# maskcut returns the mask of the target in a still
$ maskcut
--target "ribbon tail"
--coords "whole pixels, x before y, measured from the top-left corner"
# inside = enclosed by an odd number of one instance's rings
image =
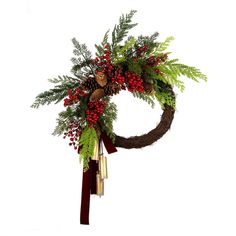
[[[112,142],[113,141],[109,138],[105,132],[102,132],[101,134],[101,138],[108,153],[109,154],[116,152],[117,152],[117,149],[116,148]]]
[[[89,223],[89,216],[90,200],[91,182],[91,165],[88,170],[85,172],[83,171],[82,189],[81,200],[80,218],[80,224],[83,224],[88,225]],[[91,163],[90,161],[89,164]]]

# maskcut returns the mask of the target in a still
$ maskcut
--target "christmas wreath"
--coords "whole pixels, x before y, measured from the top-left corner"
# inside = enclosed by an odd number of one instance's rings
[[[55,135],[62,135],[69,140],[69,144],[78,152],[83,163],[83,178],[81,210],[81,224],[88,224],[89,220],[89,198],[90,194],[94,194],[103,195],[104,188],[103,183],[104,178],[107,178],[107,171],[106,158],[103,154],[102,145],[106,147],[108,153],[116,152],[116,147],[129,148],[140,148],[151,144],[160,138],[167,132],[171,125],[176,107],[175,94],[172,87],[176,87],[182,92],[184,89],[184,83],[178,78],[182,75],[187,77],[195,81],[203,80],[207,80],[207,77],[194,67],[179,63],[177,59],[169,59],[169,52],[165,51],[174,37],[169,37],[163,42],[157,42],[158,33],[156,32],[150,36],[140,36],[138,37],[128,36],[128,31],[138,24],[132,22],[132,18],[136,11],[132,11],[129,13],[120,17],[119,22],[114,28],[111,35],[111,43],[109,40],[109,29],[105,34],[101,44],[95,46],[97,51],[95,59],[87,48],[85,44],[80,44],[75,38],[71,39],[75,47],[74,52],[75,57],[72,58],[73,66],[71,71],[73,76],[64,75],[48,80],[55,85],[54,88],[39,94],[32,105],[33,108],[37,108],[41,105],[49,104],[53,102],[57,103],[64,99],[65,110],[59,113],[57,121],[57,125],[53,133]],[[163,111],[159,124],[152,130],[144,135],[126,138],[116,135],[113,130],[113,122],[117,116],[117,108],[110,98],[123,90],[127,90],[136,97],[144,100],[154,108],[155,101],[158,101]]]

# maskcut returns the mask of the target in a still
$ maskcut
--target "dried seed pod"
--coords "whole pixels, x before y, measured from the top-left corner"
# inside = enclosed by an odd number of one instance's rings
[[[102,87],[104,87],[107,83],[107,76],[102,72],[97,72],[96,76],[96,80],[98,84]]]
[[[95,101],[100,99],[104,96],[105,92],[104,94],[104,89],[100,88],[98,89],[97,89],[92,93],[90,97],[90,101]]]

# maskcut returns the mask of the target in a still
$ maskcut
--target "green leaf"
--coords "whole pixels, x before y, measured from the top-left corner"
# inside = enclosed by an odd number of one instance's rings
[[[91,158],[94,154],[94,148],[97,141],[98,143],[98,139],[96,131],[93,127],[86,127],[83,131],[80,138],[79,143],[82,147],[80,151],[80,160],[83,160],[83,167],[85,172],[89,167],[88,162],[89,164],[89,158]]]

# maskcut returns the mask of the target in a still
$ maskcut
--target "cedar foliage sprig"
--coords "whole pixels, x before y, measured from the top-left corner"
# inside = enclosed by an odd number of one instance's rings
[[[137,40],[133,37],[129,37],[125,42],[124,45],[116,49],[116,53],[113,57],[112,59],[113,63],[118,64],[126,61],[127,60],[126,55],[129,50],[135,45],[136,41]]]
[[[186,76],[186,77],[191,79],[197,82],[198,82],[201,80],[207,81],[207,76],[204,74],[198,69],[192,66],[184,65],[186,64],[176,63],[177,61],[178,63],[178,59],[172,59],[174,60],[166,61],[163,65],[163,67],[168,68],[171,73],[173,76],[177,77],[181,75]]]
[[[137,91],[133,91],[132,94],[134,97],[141,99],[148,103],[150,105],[151,105],[152,108],[154,108],[155,104],[155,102],[152,97],[152,96],[148,94],[143,92],[143,93]]]
[[[152,53],[152,55],[157,55],[157,56],[164,52],[169,46],[170,44],[174,39],[174,37],[172,36],[167,37],[164,41],[164,42],[159,43],[157,46],[158,47],[154,47]]]
[[[159,103],[162,109],[164,109],[166,105],[173,107],[175,109],[176,109],[176,105],[175,94],[174,95],[170,85],[168,85],[165,83],[161,81],[155,80],[153,84],[154,94],[154,96]]]
[[[107,43],[108,44],[109,31],[108,29],[104,36],[102,41],[101,45],[99,45],[95,44],[95,49],[96,47],[97,51],[95,54],[97,57],[101,59],[101,57],[104,53],[104,47]]]
[[[146,54],[146,58],[152,54],[153,53],[151,53],[153,49],[159,47],[159,45],[160,43],[156,41],[159,34],[158,32],[154,32],[151,36],[145,36],[141,35],[137,37],[136,41],[132,48],[129,48],[129,50],[127,50],[125,55],[126,57],[126,59],[128,59],[132,57],[137,57],[137,52],[139,48],[144,46],[144,45],[148,46],[148,49],[145,54]],[[134,36],[129,36],[127,40],[127,41],[131,38]]]
[[[111,47],[113,56],[115,53],[116,55],[116,51],[119,43],[121,43],[123,39],[127,36],[129,30],[136,26],[138,24],[136,23],[132,23],[132,18],[137,11],[133,10],[131,10],[130,13],[125,15],[123,13],[119,20],[119,24],[114,27],[112,34],[112,40]]]
[[[156,76],[156,78],[170,85],[175,86],[180,89],[181,92],[183,92],[185,88],[184,83],[184,82],[178,79],[181,75],[185,76],[197,82],[201,80],[207,81],[207,76],[200,72],[200,70],[194,67],[186,65],[179,63],[175,63],[179,60],[178,59],[175,59],[167,61],[166,62],[156,67],[157,68],[163,73],[161,74]]]
[[[44,105],[48,105],[52,103],[53,101],[56,105],[58,103],[67,96],[69,88],[70,89],[75,89],[75,88],[80,86],[80,81],[79,79],[63,75],[65,76],[58,76],[58,78],[50,79],[49,78],[49,82],[56,84],[55,87],[47,91],[45,91],[36,96],[36,98],[34,102],[31,106],[33,108],[39,108],[39,106]]]
[[[65,110],[67,111],[63,111],[58,114],[57,123],[57,124],[52,134],[55,135],[61,135],[68,130],[68,126],[72,123],[78,122],[79,124],[79,118],[77,117],[75,112],[69,107]]]

